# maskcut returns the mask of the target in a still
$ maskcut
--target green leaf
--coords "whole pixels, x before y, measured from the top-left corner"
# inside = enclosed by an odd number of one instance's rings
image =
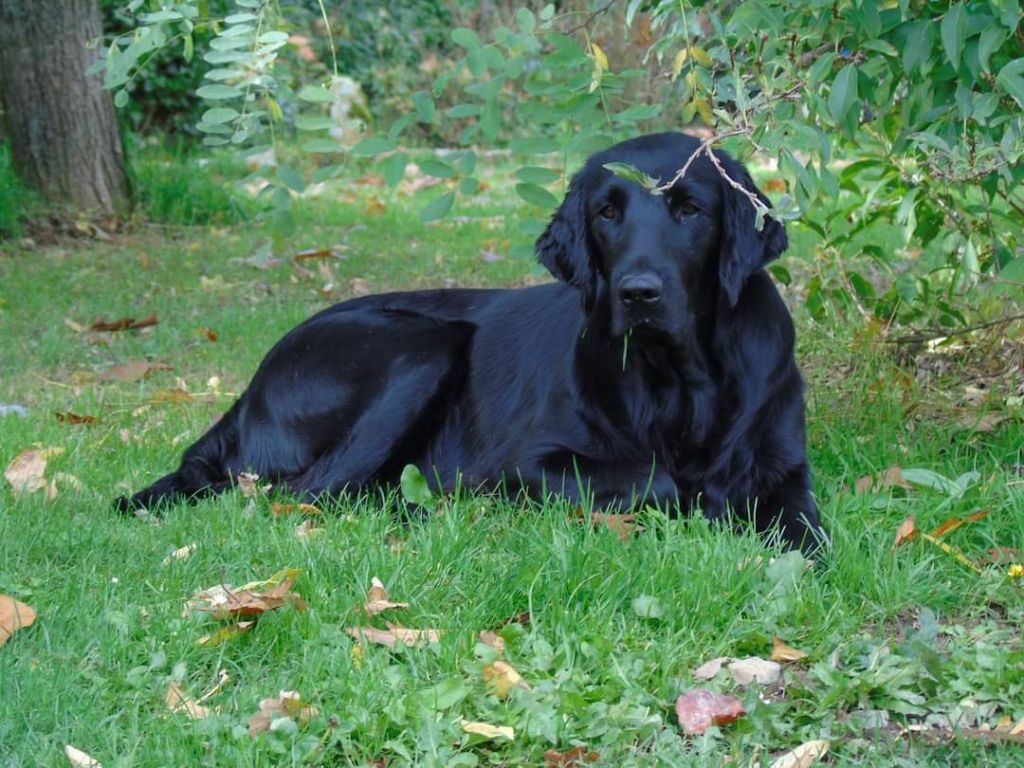
[[[116,108],[124,108],[129,102],[129,93],[124,89],[120,89],[115,93],[113,101]]]
[[[631,605],[633,612],[641,618],[648,619],[662,619],[664,612],[657,598],[649,595],[640,595],[632,600]]]
[[[516,177],[521,181],[541,186],[545,186],[561,179],[562,175],[560,172],[545,167],[527,166],[518,169],[515,173]]]
[[[447,110],[446,114],[451,118],[458,119],[479,115],[481,110],[480,106],[476,104],[463,103],[455,105]]]
[[[305,192],[306,186],[305,181],[297,171],[290,166],[282,164],[277,167],[277,176],[282,183],[289,188],[299,193]]]
[[[520,197],[528,203],[539,208],[547,210],[556,208],[559,203],[558,198],[545,188],[531,183],[518,183],[515,188]]]
[[[472,177],[464,177],[459,182],[459,193],[465,196],[473,195],[478,191],[480,184],[476,178]]]
[[[424,475],[415,465],[409,464],[404,467],[400,477],[400,486],[403,498],[408,503],[429,508],[434,506],[434,496]]]
[[[257,42],[270,45],[287,43],[289,37],[288,33],[282,31],[275,30],[262,33]]]
[[[516,24],[522,32],[529,35],[535,31],[536,27],[536,19],[534,15],[528,8],[522,7],[516,12]]]
[[[383,164],[382,170],[385,180],[390,187],[394,188],[399,184],[404,176],[407,163],[408,163],[408,156],[403,152],[399,152],[388,158]]]
[[[979,39],[978,52],[978,57],[980,65],[985,72],[989,72],[989,61],[991,56],[1002,44],[1005,38],[1005,33],[999,26],[992,24],[983,31]]]
[[[184,35],[183,40],[183,57],[186,62],[191,62],[194,55],[194,41],[191,33],[189,33]]]
[[[242,70],[226,68],[217,68],[209,71],[204,75],[205,79],[216,81],[235,79],[240,79],[245,77],[247,73]]]
[[[352,147],[350,151],[353,156],[373,156],[393,150],[397,147],[397,142],[382,136],[373,136],[364,139]]]
[[[258,19],[257,15],[250,13],[240,13],[227,16],[224,20],[226,24],[231,25],[255,21]]]
[[[202,86],[196,90],[196,95],[206,100],[220,100],[237,98],[243,96],[243,91],[237,87],[221,84],[214,84]]]
[[[301,146],[302,151],[312,154],[318,154],[343,152],[344,148],[334,140],[323,138],[315,138],[303,142]]]
[[[470,689],[461,678],[452,678],[442,681],[433,686],[417,691],[417,698],[419,703],[431,711],[440,711],[449,709],[463,700],[470,693]]]
[[[445,162],[439,160],[427,158],[421,161],[419,165],[422,172],[427,175],[438,178],[454,178],[457,174],[456,169],[451,165]]]
[[[480,48],[482,44],[480,39],[477,34],[473,30],[466,28],[455,28],[451,34],[451,39],[458,45],[469,50],[474,50]]]
[[[829,111],[834,121],[838,124],[842,124],[847,113],[858,96],[857,77],[856,67],[852,64],[848,64],[839,72],[833,81],[828,100]]]
[[[213,108],[205,111],[202,116],[202,123],[213,125],[226,123],[233,120],[239,116],[239,111],[229,108]]]
[[[510,143],[510,149],[514,152],[527,155],[536,154],[546,154],[559,151],[560,147],[559,143],[553,139],[539,138],[522,138],[520,139],[513,139]]]
[[[139,20],[145,24],[154,24],[163,22],[184,20],[183,14],[176,11],[166,10],[156,12],[142,15]]]
[[[442,218],[448,213],[452,206],[455,198],[455,192],[448,192],[433,200],[422,209],[420,213],[420,218],[422,222],[430,222]]]
[[[1024,109],[1024,58],[1017,58],[1004,66],[996,77],[996,81],[1000,88],[1012,97],[1020,105]]]
[[[328,116],[310,115],[304,115],[295,118],[295,125],[297,129],[305,131],[316,131],[328,129],[334,127],[336,124],[334,120]]]
[[[420,91],[413,94],[412,99],[420,122],[430,124],[436,120],[436,109],[434,100],[428,92]]]
[[[661,181],[650,176],[638,168],[630,164],[619,162],[605,163],[603,167],[619,178],[639,184],[650,191],[655,191]]]
[[[962,2],[958,2],[948,10],[941,23],[940,30],[943,46],[949,60],[955,69],[959,69],[960,59],[967,33],[968,18]]]
[[[334,101],[334,95],[328,90],[320,86],[307,85],[302,88],[298,94],[298,99],[313,103],[326,103]]]
[[[313,179],[314,183],[321,183],[329,179],[335,178],[340,173],[347,167],[343,164],[334,164],[332,165],[324,166],[319,168],[314,172]]]
[[[229,143],[228,139],[217,136],[206,136],[203,140],[203,144],[207,146],[213,146],[213,147],[225,145]]]
[[[203,57],[204,61],[213,64],[221,64],[247,61],[251,58],[249,52],[245,51],[226,51],[210,50]]]
[[[963,490],[956,482],[934,471],[923,468],[901,469],[903,479],[915,486],[923,487],[943,493],[950,496],[958,496],[962,494]]]

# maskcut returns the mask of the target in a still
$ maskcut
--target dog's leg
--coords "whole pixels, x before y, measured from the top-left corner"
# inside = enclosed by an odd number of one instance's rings
[[[809,475],[806,466],[791,471],[781,485],[758,497],[754,509],[753,520],[758,533],[771,533],[776,530],[788,548],[799,549],[806,555],[812,555],[820,546],[828,544],[828,537],[821,525],[819,512],[811,494]]]

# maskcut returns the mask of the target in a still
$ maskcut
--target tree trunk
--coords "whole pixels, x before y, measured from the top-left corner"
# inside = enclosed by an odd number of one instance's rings
[[[99,76],[85,74],[103,48],[88,49],[86,44],[101,37],[101,23],[96,0],[0,0],[0,102],[11,147],[14,170],[26,185],[42,193],[56,207],[103,214],[123,213],[128,207],[129,184],[125,173],[123,149],[110,93],[104,89]]]

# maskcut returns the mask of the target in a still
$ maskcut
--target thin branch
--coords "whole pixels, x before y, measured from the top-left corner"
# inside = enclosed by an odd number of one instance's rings
[[[607,12],[615,5],[618,0],[610,0],[607,4],[592,13],[581,23],[565,31],[565,34],[571,34],[586,28],[600,16]]]
[[[1007,324],[1020,320],[1024,320],[1024,314],[1016,314],[997,319],[976,324],[957,329],[928,329],[919,333],[885,340],[886,344],[905,344],[922,343],[940,338],[962,336],[976,331]]]

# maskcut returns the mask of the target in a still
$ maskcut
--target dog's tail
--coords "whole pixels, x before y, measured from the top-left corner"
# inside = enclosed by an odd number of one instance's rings
[[[231,487],[239,453],[237,418],[239,403],[234,406],[194,444],[183,455],[180,466],[176,471],[162,477],[149,486],[130,496],[119,496],[114,501],[115,508],[124,513],[132,513],[142,510],[152,510],[175,503],[193,501],[201,497],[221,492]]]

